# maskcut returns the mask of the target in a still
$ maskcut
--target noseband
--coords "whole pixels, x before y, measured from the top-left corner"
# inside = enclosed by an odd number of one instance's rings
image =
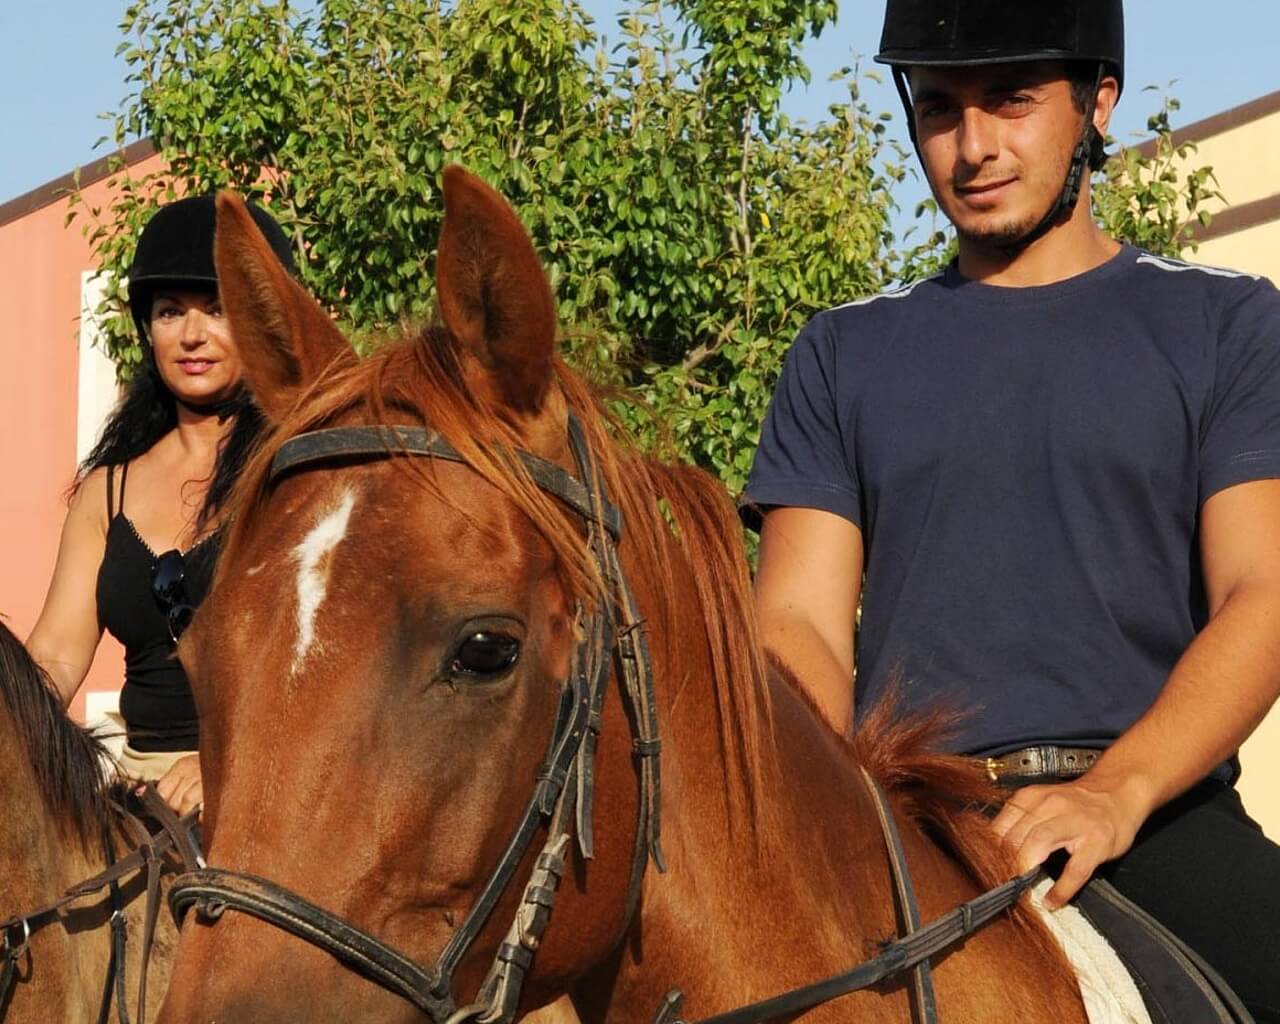
[[[603,476],[576,417],[570,414],[568,436],[578,476],[543,458],[521,450],[513,453],[540,488],[565,504],[585,521],[590,548],[606,589],[586,619],[564,683],[552,737],[524,813],[501,858],[466,917],[431,967],[424,967],[359,928],[267,879],[213,867],[181,875],[171,886],[170,903],[178,923],[193,904],[201,920],[212,922],[231,908],[280,928],[327,952],[422,1010],[434,1024],[507,1024],[514,1019],[521,989],[549,920],[573,834],[584,859],[593,857],[592,811],[595,755],[611,668],[616,660],[637,759],[641,794],[627,901],[628,917],[636,903],[648,858],[665,871],[660,842],[660,750],[652,668],[647,640],[633,595],[621,570],[616,547],[622,532],[621,514],[608,500]],[[417,456],[466,463],[459,453],[433,430],[409,426],[351,426],[319,430],[290,438],[277,451],[267,479],[270,485],[291,471],[348,461]],[[480,933],[542,827],[547,834],[512,921],[474,1001],[459,1008],[452,992],[455,968]]]

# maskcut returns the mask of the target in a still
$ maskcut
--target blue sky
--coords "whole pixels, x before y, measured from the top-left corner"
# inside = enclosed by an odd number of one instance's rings
[[[115,108],[127,92],[123,67],[112,55],[121,37],[117,28],[126,0],[56,0],[32,3],[0,0],[0,124],[4,141],[0,170],[0,203],[39,186],[100,155],[92,145],[108,128],[96,115]],[[1172,89],[1183,105],[1175,124],[1185,124],[1280,89],[1280,63],[1276,57],[1276,41],[1280,39],[1280,3],[1275,0],[1128,0],[1128,87],[1113,128],[1121,140],[1137,137],[1158,101],[1140,87],[1175,82]],[[838,96],[826,80],[831,71],[862,58],[865,67],[877,47],[882,0],[841,0],[840,20],[807,46],[806,58],[813,72],[813,84],[788,96],[787,107],[791,115],[817,121]],[[616,39],[617,0],[584,0],[604,34]],[[875,111],[892,111],[900,128],[897,99],[890,86],[867,85],[867,98]],[[905,206],[915,200],[909,193],[900,197]]]

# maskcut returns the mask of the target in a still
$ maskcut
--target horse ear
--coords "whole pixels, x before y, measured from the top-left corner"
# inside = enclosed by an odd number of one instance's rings
[[[278,421],[295,403],[300,392],[337,358],[354,358],[354,351],[328,315],[281,264],[241,199],[231,191],[222,191],[216,201],[215,259],[221,299],[243,365],[248,388],[269,420]]]
[[[556,338],[556,316],[554,299],[544,271],[525,228],[503,197],[475,176],[456,165],[444,169],[445,218],[439,246],[437,287],[441,312],[448,330],[485,366],[500,397],[512,410],[536,414],[542,407],[552,380]]]

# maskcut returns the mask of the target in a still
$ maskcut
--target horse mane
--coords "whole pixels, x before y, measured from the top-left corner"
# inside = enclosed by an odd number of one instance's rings
[[[22,743],[36,778],[42,799],[52,814],[69,818],[85,843],[96,841],[99,829],[109,816],[105,775],[106,753],[101,741],[89,731],[75,724],[64,710],[47,675],[4,622],[0,620],[0,697]]]
[[[681,548],[700,603],[696,613],[709,645],[722,744],[730,770],[727,785],[735,822],[754,821],[758,808],[769,714],[765,664],[752,610],[751,585],[737,514],[721,482],[693,465],[668,465],[638,453],[598,393],[557,357],[553,370],[567,406],[580,421],[607,488],[624,521],[623,552],[632,545],[635,565],[658,575],[657,586],[671,593],[673,544]],[[268,493],[270,464],[279,445],[292,436],[328,425],[363,408],[375,425],[423,424],[438,432],[474,470],[524,511],[552,549],[571,594],[591,608],[609,596],[578,520],[534,482],[514,453],[522,444],[517,424],[504,418],[501,410],[475,398],[455,340],[443,326],[429,326],[386,340],[362,361],[336,360],[311,384],[250,461],[231,500],[231,522],[224,552],[238,546]],[[430,460],[398,460],[443,502],[452,501],[437,485]],[[664,620],[649,632],[675,645],[678,613],[693,614],[661,602]]]

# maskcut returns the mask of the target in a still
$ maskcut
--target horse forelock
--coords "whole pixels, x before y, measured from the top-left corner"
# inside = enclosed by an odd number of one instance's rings
[[[95,842],[109,812],[105,784],[105,752],[99,740],[89,731],[76,725],[65,713],[45,672],[37,665],[7,625],[0,621],[0,696],[26,753],[45,804],[51,813],[67,818],[86,844]]]
[[[554,375],[567,408],[578,417],[624,525],[623,550],[633,547],[631,562],[656,575],[646,611],[657,618],[646,624],[664,662],[674,664],[696,628],[708,647],[732,808],[754,820],[768,747],[769,705],[741,530],[731,501],[721,482],[694,466],[665,464],[638,454],[593,388],[557,358]],[[313,383],[294,410],[279,423],[247,467],[231,499],[232,523],[219,563],[219,575],[230,563],[270,492],[269,469],[276,451],[289,437],[341,421],[391,425],[420,422],[438,432],[475,471],[524,512],[551,549],[572,597],[591,607],[607,592],[579,521],[537,485],[512,452],[524,445],[520,420],[500,405],[477,398],[453,339],[442,327],[431,327],[379,345],[371,355],[354,364],[335,365]],[[661,597],[671,592],[671,557],[679,551],[694,583],[699,607],[695,613]],[[428,460],[396,460],[438,499],[465,515],[456,498],[440,491]]]

